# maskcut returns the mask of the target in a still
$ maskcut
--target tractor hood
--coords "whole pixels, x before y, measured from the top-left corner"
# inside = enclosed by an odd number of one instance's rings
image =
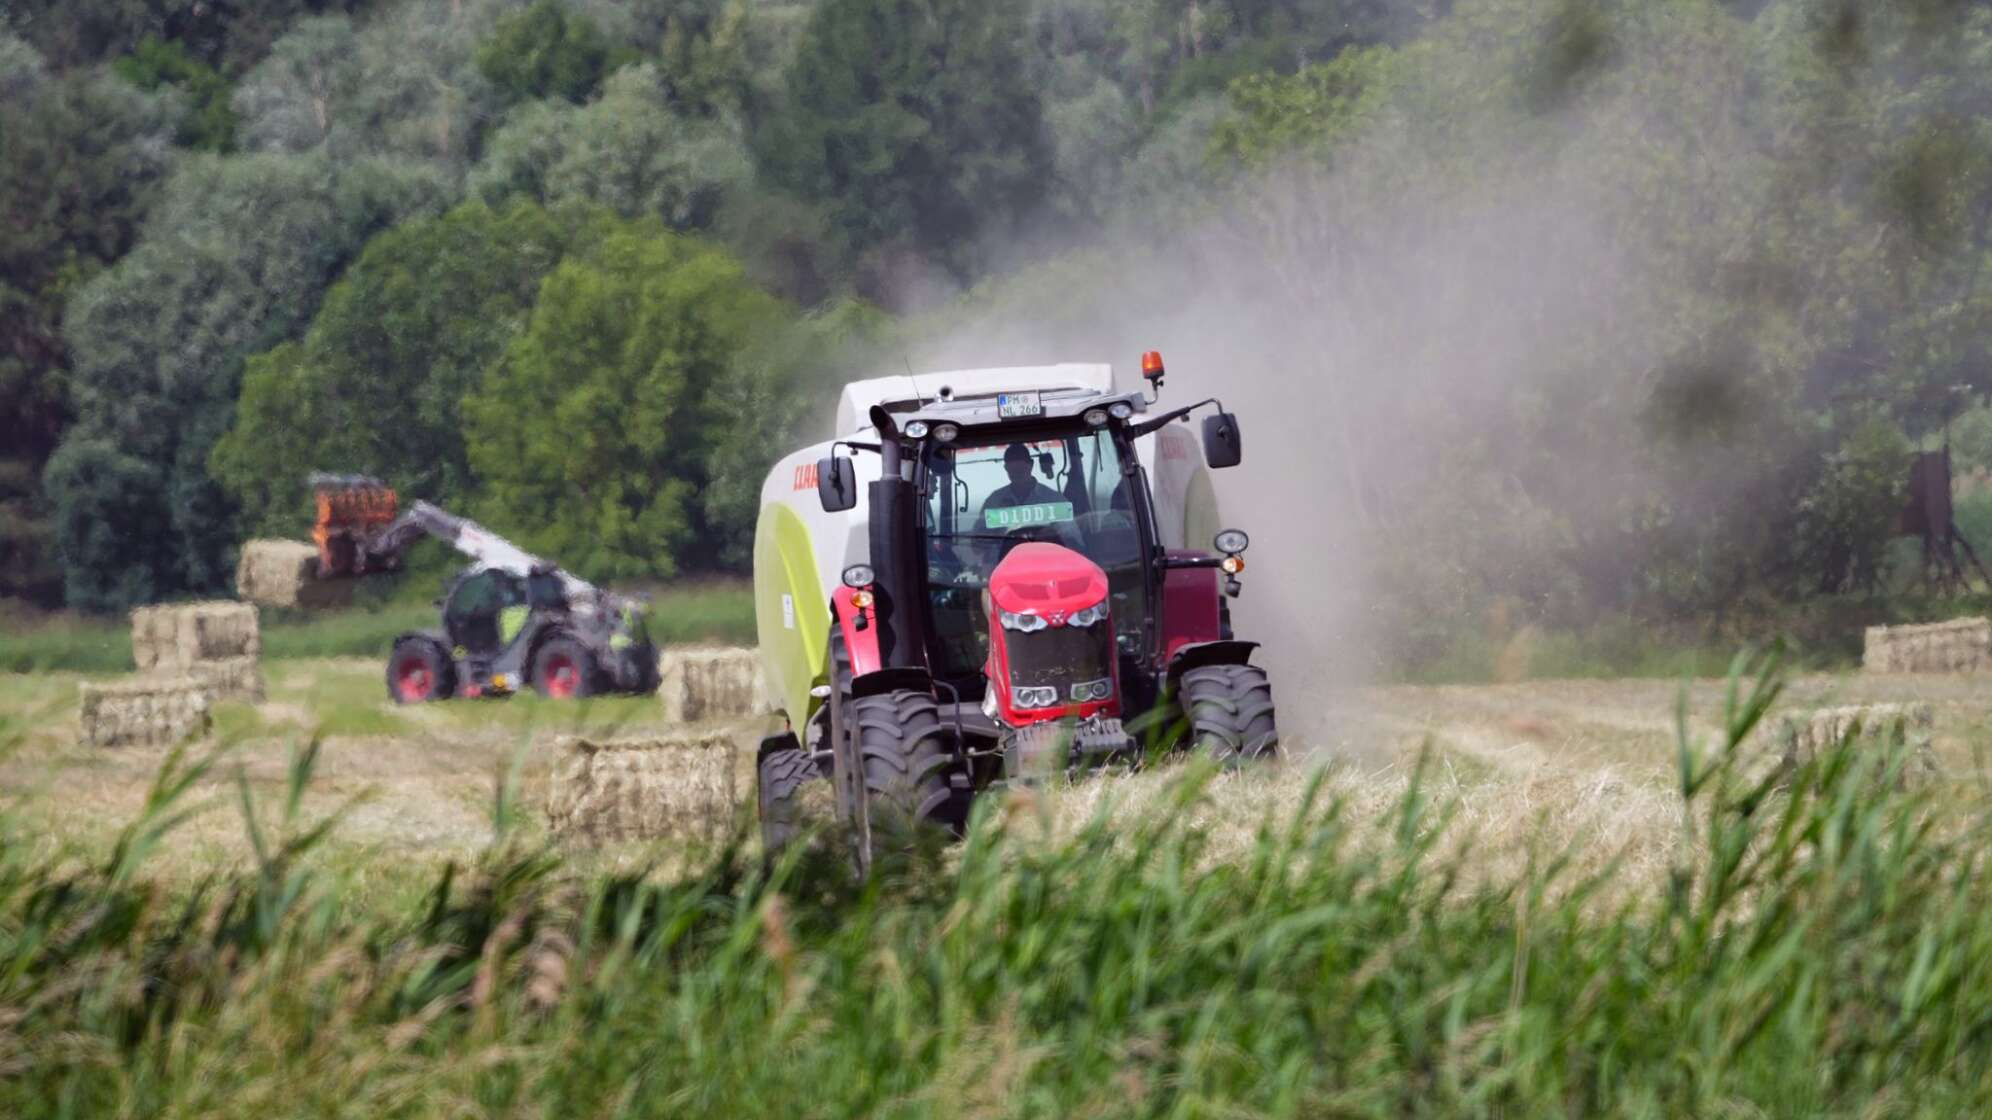
[[[1110,587],[1103,569],[1076,551],[1049,542],[1026,542],[1013,549],[992,571],[989,582],[990,597],[997,609],[1015,614],[1037,614],[1054,626],[1062,626],[1069,615],[1104,601]]]

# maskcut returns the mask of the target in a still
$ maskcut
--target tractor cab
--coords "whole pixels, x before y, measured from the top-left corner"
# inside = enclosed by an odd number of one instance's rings
[[[1008,586],[997,574],[1043,570],[1047,549],[1026,550],[1041,558],[1027,569],[1005,564],[1026,544],[1055,545],[1081,557],[1100,573],[1109,614],[1121,623],[1114,640],[1115,655],[1144,663],[1152,652],[1153,628],[1143,624],[1158,583],[1156,539],[1145,486],[1133,446],[1120,426],[1092,426],[1077,418],[1060,425],[973,429],[951,442],[927,441],[914,476],[923,498],[917,521],[925,559],[926,600],[930,607],[929,644],[933,671],[968,699],[981,700],[991,648],[989,626],[992,586]]]

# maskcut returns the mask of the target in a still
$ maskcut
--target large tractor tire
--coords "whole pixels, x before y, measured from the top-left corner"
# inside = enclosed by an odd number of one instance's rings
[[[1190,749],[1230,766],[1278,755],[1278,737],[1270,682],[1264,670],[1252,665],[1211,665],[1185,671],[1179,685],[1180,703],[1189,723]]]
[[[584,698],[598,692],[599,674],[592,653],[580,642],[570,637],[556,636],[545,641],[534,653],[531,666],[531,682],[541,696],[556,699]]]
[[[386,670],[386,686],[390,699],[401,704],[427,702],[450,698],[456,689],[455,665],[440,643],[427,637],[412,636],[399,639],[391,651]]]
[[[895,691],[852,700],[851,709],[858,757],[862,764],[869,821],[874,832],[887,821],[900,828],[939,826],[953,832],[960,824],[949,811],[952,795],[949,779],[955,755],[952,729],[942,724],[937,703],[925,692]]]
[[[767,750],[761,757],[758,768],[759,812],[764,854],[771,858],[779,854],[802,830],[803,820],[802,793],[811,783],[823,780],[824,776],[808,752],[794,744]],[[791,735],[787,742],[795,744]]]

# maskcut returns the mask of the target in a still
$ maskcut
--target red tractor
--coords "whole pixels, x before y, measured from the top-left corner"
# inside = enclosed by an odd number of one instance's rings
[[[1256,644],[1233,637],[1227,599],[1238,594],[1248,538],[1236,529],[1213,533],[1210,550],[1187,547],[1189,535],[1215,526],[1214,498],[1204,469],[1235,466],[1243,453],[1236,419],[1212,399],[1153,416],[1143,393],[1116,393],[1104,366],[1054,366],[886,378],[847,386],[838,430],[849,436],[798,452],[776,466],[765,487],[754,561],[762,656],[790,728],[763,741],[759,758],[764,839],[772,850],[793,835],[800,792],[813,780],[831,781],[839,817],[854,830],[864,860],[880,818],[959,831],[975,792],[1005,781],[1030,780],[1187,748],[1233,764],[1276,754],[1278,740],[1269,679],[1251,660]],[[1208,404],[1201,450],[1183,420]],[[1143,371],[1159,391],[1163,366],[1151,352]]]

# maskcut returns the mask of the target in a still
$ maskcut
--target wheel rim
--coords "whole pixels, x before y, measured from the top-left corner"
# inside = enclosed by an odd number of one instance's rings
[[[572,698],[578,693],[580,682],[579,667],[572,658],[564,654],[558,654],[549,660],[544,669],[544,679],[547,696],[558,698]]]
[[[427,699],[432,691],[434,678],[427,665],[420,660],[410,659],[401,663],[396,673],[396,686],[398,695],[404,700],[417,701]]]

